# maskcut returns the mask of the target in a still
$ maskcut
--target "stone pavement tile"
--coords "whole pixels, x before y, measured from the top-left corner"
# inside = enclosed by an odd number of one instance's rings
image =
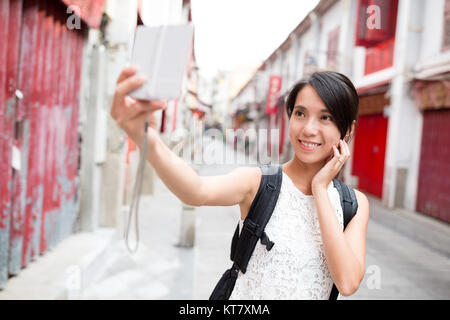
[[[424,214],[404,209],[389,209],[383,206],[381,200],[373,196],[368,195],[369,202],[372,221],[376,221],[388,227],[398,233],[401,233],[416,242],[419,242],[433,250],[450,258],[450,226],[449,224]]]
[[[367,240],[366,273],[358,291],[350,297],[341,297],[341,299],[450,299],[450,262],[448,258],[409,238],[389,228],[378,222],[370,221],[368,229]],[[376,289],[373,285],[377,273],[380,277],[380,288]]]
[[[179,248],[178,252],[179,256],[180,266],[175,272],[173,279],[172,284],[169,289],[170,290],[169,294],[167,298],[170,300],[193,300],[193,287],[194,265],[194,248]]]
[[[231,242],[240,214],[238,206],[226,207],[210,207],[206,206],[197,209],[198,218],[196,226],[194,280],[194,299],[208,299],[213,289],[225,270],[231,266],[230,254]]]
[[[172,291],[176,276],[183,273],[184,266],[186,261],[180,262],[180,258],[186,258],[186,253],[183,257],[180,251],[185,253],[186,249],[176,247],[179,234],[181,207],[181,203],[164,185],[159,178],[155,178],[155,193],[150,196],[143,196],[140,201],[139,220],[139,246],[137,252],[133,254],[127,251],[123,237],[115,248],[116,252],[115,259],[110,263],[107,270],[99,281],[91,285],[89,289],[85,291],[82,298],[87,299],[177,299],[177,294]],[[135,236],[134,221],[132,221],[132,229],[129,237],[131,247],[134,247]],[[192,272],[185,273],[191,277]],[[187,297],[185,293],[179,297]],[[127,215],[123,218],[126,222]]]
[[[103,272],[105,268],[103,261],[107,260],[111,255],[117,242],[115,230],[108,228],[101,228],[93,232],[87,232],[74,234],[58,243],[56,246],[46,252],[26,268],[21,271],[17,276],[10,278],[4,290],[0,292],[0,300],[18,299],[37,300],[51,300],[60,299],[77,298],[82,290],[88,287],[90,283],[95,282]]]
[[[108,272],[103,276],[101,280],[84,292],[82,299],[166,299],[169,294],[169,289],[173,278],[172,274],[179,266],[179,260],[175,257],[169,260],[165,258],[159,253],[151,250],[142,244],[134,255],[130,254],[122,243],[117,250],[116,259],[109,266]]]

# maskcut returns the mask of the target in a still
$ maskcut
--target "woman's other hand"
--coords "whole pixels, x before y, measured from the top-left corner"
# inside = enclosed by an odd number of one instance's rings
[[[350,156],[349,148],[347,144],[344,140],[340,140],[339,144],[340,148],[340,152],[337,147],[333,145],[333,149],[334,155],[325,165],[314,177],[312,181],[312,191],[317,190],[317,188],[327,188],[329,184],[336,176],[342,168],[344,164]]]

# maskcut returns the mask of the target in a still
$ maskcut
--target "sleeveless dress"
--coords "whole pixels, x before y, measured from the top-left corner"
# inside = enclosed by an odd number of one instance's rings
[[[246,273],[239,272],[234,289],[229,300],[254,300],[271,299],[275,300],[312,299],[328,299],[333,285],[333,281],[326,262],[314,197],[302,193],[294,184],[287,174],[283,173],[281,190],[273,213],[265,229],[266,234],[275,244],[270,252],[258,241],[248,264]],[[338,191],[331,182],[327,190],[331,203],[341,227],[343,227],[343,214]],[[244,221],[240,220],[240,230]]]

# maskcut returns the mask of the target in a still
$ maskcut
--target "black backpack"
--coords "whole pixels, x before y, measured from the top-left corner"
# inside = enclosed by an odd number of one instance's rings
[[[277,202],[281,186],[282,178],[282,169],[281,165],[272,165],[261,165],[262,175],[260,185],[257,193],[252,203],[247,216],[243,223],[242,231],[239,235],[239,223],[237,226],[232,241],[230,258],[233,262],[233,266],[224,273],[215,287],[209,299],[210,300],[228,300],[233,290],[239,271],[245,273],[249,261],[258,240],[270,251],[274,244],[268,237],[264,231],[265,227],[271,216]],[[354,190],[349,186],[337,179],[333,179],[333,183],[340,195],[341,205],[343,209],[344,229],[356,213],[358,205]],[[336,300],[339,293],[334,283],[329,300]]]

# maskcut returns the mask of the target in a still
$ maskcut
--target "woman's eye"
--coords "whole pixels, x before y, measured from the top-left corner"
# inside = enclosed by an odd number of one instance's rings
[[[296,116],[300,116],[304,115],[303,112],[297,111],[295,113]]]
[[[322,116],[322,118],[323,120],[327,120],[332,121],[332,117],[328,115],[326,115]]]

